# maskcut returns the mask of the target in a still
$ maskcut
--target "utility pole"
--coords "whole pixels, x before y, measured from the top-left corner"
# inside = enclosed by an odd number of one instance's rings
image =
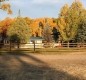
[[[21,17],[21,10],[19,9],[18,13],[18,17]]]

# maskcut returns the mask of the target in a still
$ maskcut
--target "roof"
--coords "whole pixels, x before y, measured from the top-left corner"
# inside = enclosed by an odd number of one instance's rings
[[[45,40],[41,37],[30,37],[30,40]]]

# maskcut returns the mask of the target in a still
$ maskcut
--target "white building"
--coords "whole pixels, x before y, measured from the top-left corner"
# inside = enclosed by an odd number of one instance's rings
[[[42,43],[44,39],[41,37],[31,37],[27,44],[23,44],[19,47],[22,48],[34,48],[34,44],[35,44],[35,48],[43,48],[43,43]]]

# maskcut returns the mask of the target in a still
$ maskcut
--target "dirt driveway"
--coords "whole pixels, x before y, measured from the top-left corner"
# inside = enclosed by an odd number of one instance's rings
[[[36,54],[24,53],[22,52],[16,55],[17,54],[10,54],[12,53],[8,54],[0,55],[0,80],[86,80],[86,54],[85,54],[86,52],[79,52],[68,54],[54,55],[50,55]]]

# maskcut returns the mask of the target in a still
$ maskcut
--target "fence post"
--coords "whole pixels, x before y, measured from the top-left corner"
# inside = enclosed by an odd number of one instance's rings
[[[10,42],[10,52],[11,50],[11,40]]]
[[[68,49],[69,47],[69,40],[68,42]]]
[[[34,47],[34,52],[35,50],[35,40],[33,41]]]
[[[17,46],[18,50],[20,47],[20,43],[18,41]]]

